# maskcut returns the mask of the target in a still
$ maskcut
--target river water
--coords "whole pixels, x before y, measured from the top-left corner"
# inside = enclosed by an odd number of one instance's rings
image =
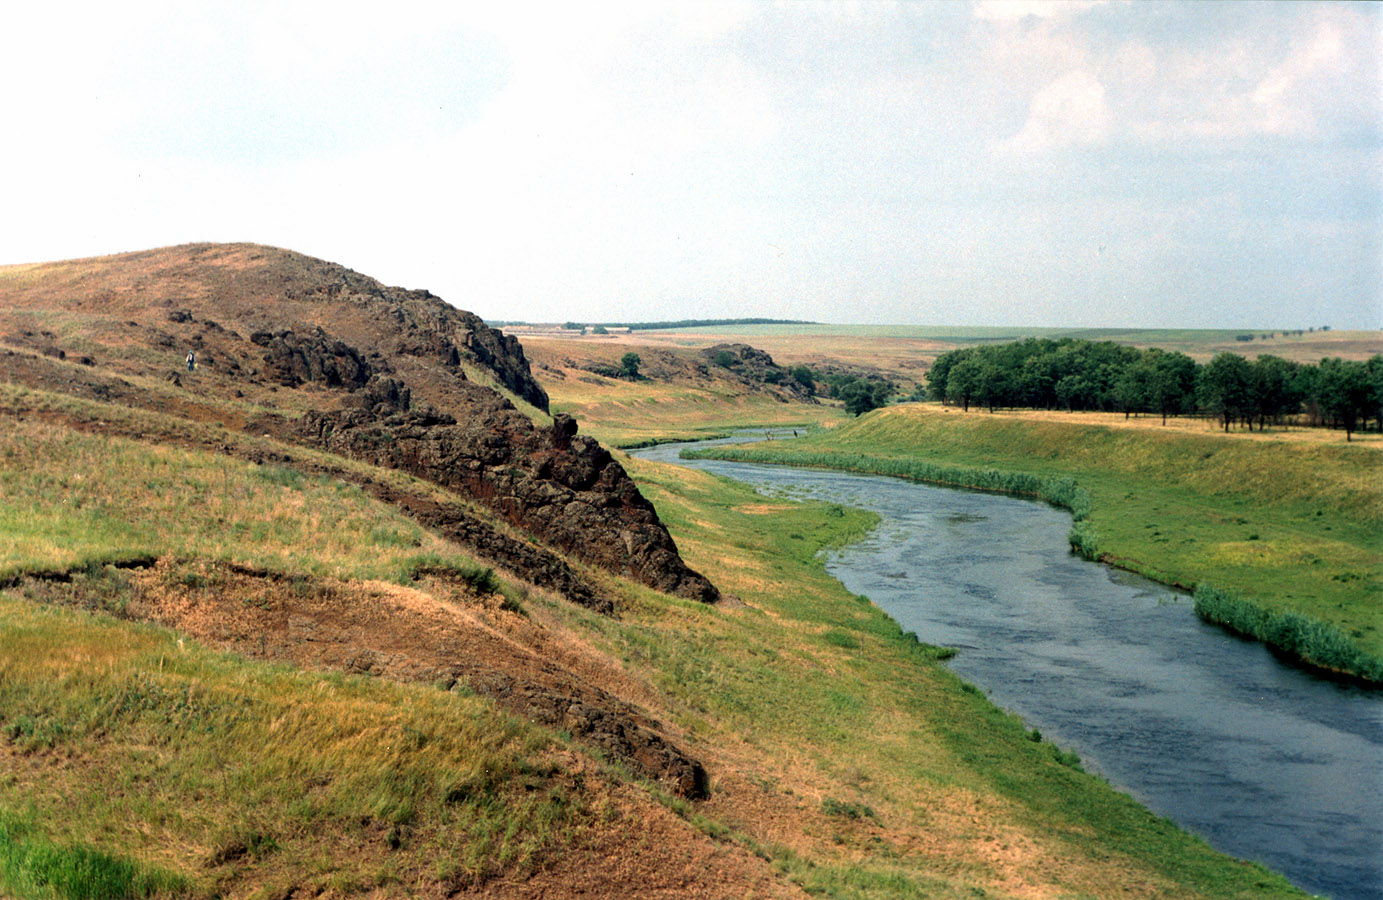
[[[769,493],[822,500],[876,512],[882,524],[864,540],[829,555],[826,568],[852,592],[867,595],[901,625],[929,643],[959,648],[949,667],[1055,743],[1079,753],[1083,765],[1226,853],[1264,863],[1309,891],[1339,900],[1383,900],[1383,693],[1321,679],[1280,662],[1261,645],[1241,640],[1196,618],[1190,597],[1141,577],[1081,560],[1068,551],[1069,514],[1039,503],[1003,496],[928,486],[891,478],[677,457],[684,444],[637,450],[638,456],[687,465],[747,482]]]

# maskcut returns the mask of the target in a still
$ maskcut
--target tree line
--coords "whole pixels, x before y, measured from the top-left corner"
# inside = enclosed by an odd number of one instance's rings
[[[1383,432],[1383,354],[1362,362],[1325,358],[1317,365],[1297,363],[1266,354],[1251,361],[1232,352],[1222,352],[1203,365],[1178,352],[1067,338],[1059,340],[1031,338],[1022,341],[960,349],[940,355],[925,376],[931,398],[967,409],[973,404],[991,409],[1016,407],[1115,412],[1169,416],[1201,414],[1216,417],[1227,431],[1234,424],[1263,427],[1301,416],[1311,425],[1344,428],[1347,438],[1373,419]]]

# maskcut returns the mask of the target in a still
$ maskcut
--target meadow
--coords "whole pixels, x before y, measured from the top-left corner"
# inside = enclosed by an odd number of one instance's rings
[[[122,620],[134,589],[122,566],[161,557],[176,561],[165,578],[214,579],[215,563],[254,567],[304,586],[322,579],[410,584],[420,568],[449,569],[495,590],[510,590],[474,559],[348,484],[277,465],[259,465],[205,452],[85,433],[31,418],[7,419],[0,433],[0,584],[12,585],[0,599],[0,713],[6,774],[0,778],[0,886],[19,897],[211,896],[253,864],[257,889],[304,883],[345,892],[425,878],[462,885],[523,864],[588,812],[556,782],[564,740],[469,695],[372,679],[312,673],[214,652],[165,629]],[[433,858],[436,841],[451,848],[443,861]],[[408,833],[407,852],[394,852]]]

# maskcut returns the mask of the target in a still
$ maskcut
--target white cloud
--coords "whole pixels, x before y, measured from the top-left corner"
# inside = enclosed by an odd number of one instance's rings
[[[1342,30],[1336,22],[1324,21],[1319,23],[1311,37],[1294,45],[1290,54],[1263,79],[1249,96],[1258,114],[1256,124],[1259,129],[1269,134],[1308,134],[1314,132],[1316,125],[1315,105],[1310,96],[1311,83],[1316,79],[1333,80],[1345,68],[1347,51]]]
[[[1009,84],[1041,85],[1031,97],[1023,124],[997,147],[1006,151],[1039,152],[1120,141],[1164,143],[1192,140],[1234,141],[1259,136],[1317,137],[1325,119],[1335,126],[1376,128],[1383,118],[1383,86],[1377,61],[1383,36],[1376,20],[1349,6],[1283,7],[1279,19],[1268,24],[1252,19],[1206,20],[1207,33],[1186,32],[1170,40],[1151,28],[1111,42],[1108,34],[1088,30],[1071,17],[1039,20],[1021,29],[998,19],[988,27],[986,56]],[[1052,81],[1050,71],[1067,73]]]
[[[1027,18],[1048,19],[1075,15],[1096,6],[1102,5],[1108,0],[980,0],[973,5],[974,15],[978,18],[993,21],[1015,21]]]
[[[1041,88],[1032,98],[1027,121],[1017,134],[1000,144],[1001,151],[1024,153],[1098,144],[1106,140],[1110,132],[1111,116],[1104,87],[1098,79],[1089,72],[1078,70],[1066,73]]]
[[[1066,322],[1099,321],[1106,308],[1067,302],[1067,286],[1089,301],[1104,288],[1056,257],[1106,266],[1119,247],[1160,247],[1156,258],[1122,252],[1127,269],[1100,275],[1130,296],[1162,297],[1163,277],[1203,246],[1200,302],[1234,272],[1249,247],[1290,245],[1288,221],[1341,222],[1345,234],[1379,206],[1377,152],[1362,175],[1358,146],[1379,134],[1379,11],[1339,4],[1250,6],[1041,4],[718,3],[597,2],[322,4],[230,3],[93,5],[85,13],[21,3],[12,19],[20,36],[0,62],[7,114],[26,139],[0,143],[3,263],[206,239],[267,241],[333,259],[394,283],[429,287],[458,305],[505,318],[679,318],[692,297],[706,316],[769,310],[788,317],[905,320],[919,315],[908,298],[930,297],[943,312],[963,293],[996,322],[1039,278]],[[1325,295],[1300,288],[1324,271],[1322,250],[1293,257],[1301,276],[1290,301]],[[1244,205],[1196,211],[1223,183]],[[1087,243],[1111,249],[1090,263]]]

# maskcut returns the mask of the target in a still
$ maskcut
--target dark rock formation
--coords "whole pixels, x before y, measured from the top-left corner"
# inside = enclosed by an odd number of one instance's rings
[[[398,507],[419,523],[446,538],[467,547],[486,559],[506,567],[534,584],[555,590],[571,602],[604,614],[613,613],[613,603],[573,570],[561,557],[541,546],[511,537],[475,517],[459,504],[446,504],[427,498],[395,494],[380,486],[371,484],[363,486],[374,495]]]
[[[631,707],[600,691],[586,688],[584,696],[561,690],[554,690],[536,682],[499,672],[492,672],[477,676],[460,676],[469,688],[539,723],[563,729],[579,740],[596,745],[629,764],[638,772],[666,784],[677,795],[691,799],[705,798],[708,792],[707,774],[702,764],[666,740],[654,730],[654,724]]]
[[[290,330],[276,332],[255,332],[249,340],[265,349],[264,359],[265,373],[286,387],[295,387],[306,382],[318,382],[330,387],[361,388],[369,381],[373,372],[369,363],[353,348],[338,340],[330,340],[319,327],[312,333],[299,335]]]
[[[268,247],[237,244],[187,246],[107,258],[75,304],[100,308],[112,321],[133,322],[112,344],[92,325],[106,378],[76,377],[58,365],[32,376],[74,391],[89,383],[107,397],[253,433],[295,440],[418,475],[495,511],[499,518],[547,545],[543,552],[556,559],[555,550],[665,591],[712,602],[719,595],[714,586],[686,566],[656,513],[625,472],[597,442],[576,433],[575,422],[560,416],[552,427],[538,427],[489,384],[495,383],[545,411],[549,398],[533,378],[519,342],[424,290],[394,288],[335,264]],[[525,572],[548,570],[543,582],[590,606],[609,605],[545,559],[528,559],[516,544],[463,523],[471,547],[487,544],[497,561]],[[300,419],[275,413],[284,391],[308,385],[325,389],[284,404],[295,411],[309,404],[319,410]],[[151,396],[115,376],[165,377],[182,390]],[[0,286],[8,302],[42,308],[52,301],[44,291]],[[55,333],[23,331],[16,342],[35,349],[55,347]],[[251,415],[222,401],[247,396],[265,411]],[[196,373],[182,373],[182,357],[192,347],[204,364]],[[129,344],[140,338],[155,354],[129,355]],[[140,273],[136,280],[122,273],[131,266]]]
[[[375,321],[386,324],[394,336],[384,353],[433,360],[454,369],[466,358],[490,371],[504,387],[545,412],[550,408],[546,392],[534,379],[519,340],[486,325],[478,316],[452,306],[428,291],[389,287],[344,267],[313,260],[305,262],[324,270],[313,273],[308,287],[299,285],[288,288],[285,293],[295,299],[346,301],[363,308]]]
[[[371,408],[311,413],[303,418],[300,436],[335,453],[408,472],[482,502],[511,524],[580,559],[669,593],[710,602],[718,599],[718,591],[707,579],[687,567],[654,509],[619,464],[594,440],[577,434],[575,420],[561,415],[550,428],[538,428],[497,395],[488,407],[474,409],[464,424],[430,410],[400,410],[380,403]]]
[[[812,393],[786,370],[778,365],[767,352],[743,343],[719,344],[702,350],[701,355],[711,365],[717,366],[735,375],[748,384],[770,385],[802,402],[812,403],[816,402]]]

